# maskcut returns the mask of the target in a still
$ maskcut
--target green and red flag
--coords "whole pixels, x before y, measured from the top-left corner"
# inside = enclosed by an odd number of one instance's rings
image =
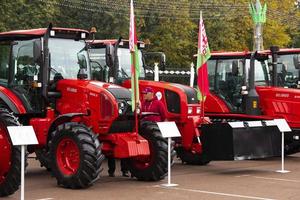
[[[201,102],[205,102],[206,97],[209,93],[209,86],[208,75],[207,62],[211,55],[210,51],[207,37],[204,24],[202,17],[202,11],[200,14],[199,28],[198,41],[198,45],[197,66],[197,76],[198,76],[197,80],[198,94],[198,98]]]
[[[139,60],[138,47],[137,43],[137,39],[135,23],[134,8],[133,4],[133,0],[131,0],[130,9],[130,20],[129,39],[129,47],[131,55],[131,83],[132,103],[132,111],[135,111],[139,102],[139,85],[138,83],[140,71]]]

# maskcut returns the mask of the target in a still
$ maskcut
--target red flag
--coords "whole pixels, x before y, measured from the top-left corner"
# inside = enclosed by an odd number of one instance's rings
[[[197,81],[198,91],[198,98],[201,102],[205,102],[206,97],[209,93],[209,83],[208,78],[207,61],[210,57],[211,56],[206,33],[203,20],[202,17],[202,11],[200,15],[199,27],[198,42],[198,47],[197,66],[197,73],[198,77]]]

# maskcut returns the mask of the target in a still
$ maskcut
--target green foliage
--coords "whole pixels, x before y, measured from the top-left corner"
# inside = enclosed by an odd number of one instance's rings
[[[162,51],[166,53],[167,57],[167,65],[174,67],[188,67],[193,59],[193,55],[197,53],[197,40],[199,11],[203,9],[203,16],[211,50],[222,50],[239,51],[248,49],[251,50],[253,46],[253,23],[248,9],[249,0],[216,0],[212,1],[194,0],[135,0],[136,15],[138,38],[141,40],[150,42],[147,51]],[[89,30],[93,26],[97,27],[97,31],[96,37],[100,39],[117,38],[121,36],[128,39],[129,25],[129,0],[52,0],[0,0],[0,31],[45,27],[52,21],[55,26],[80,28]],[[296,8],[293,1],[289,0],[274,0],[265,2],[268,4],[267,21],[264,27],[264,47],[267,48],[272,45],[278,45],[282,47],[287,47],[291,46],[300,47],[300,41],[299,22],[296,21],[299,17],[299,12]],[[260,2],[264,4],[264,0]]]

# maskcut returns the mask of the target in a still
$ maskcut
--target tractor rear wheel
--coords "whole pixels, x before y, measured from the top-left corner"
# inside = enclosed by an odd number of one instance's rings
[[[163,179],[167,175],[168,169],[168,144],[166,139],[162,137],[161,133],[156,123],[143,123],[140,129],[140,135],[148,140],[150,148],[150,156],[148,157],[127,159],[127,166],[132,175],[139,180],[146,181],[157,181]]]
[[[76,189],[85,188],[91,186],[99,177],[101,164],[104,158],[103,154],[101,152],[100,144],[98,139],[96,135],[89,129],[84,125],[72,122],[69,122],[58,126],[56,130],[52,134],[52,138],[49,143],[51,163],[51,170],[54,177],[56,177],[58,185],[68,188]]]
[[[210,159],[206,156],[203,154],[194,153],[188,150],[186,150],[182,148],[177,148],[179,149],[176,149],[177,156],[183,161],[181,162],[191,165],[207,165],[210,161]]]
[[[0,150],[1,154],[0,159],[0,197],[2,197],[10,195],[17,191],[20,185],[21,167],[21,153],[20,148],[12,145],[10,138],[8,133],[7,126],[18,126],[20,125],[16,117],[4,109],[0,109]]]

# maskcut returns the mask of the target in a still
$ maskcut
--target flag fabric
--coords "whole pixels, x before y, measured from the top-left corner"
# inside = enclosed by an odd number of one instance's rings
[[[199,27],[198,42],[197,67],[197,76],[198,76],[197,80],[198,98],[201,102],[205,102],[206,97],[209,93],[209,86],[208,75],[207,62],[211,55],[208,43],[208,41],[205,29],[204,23],[202,17],[202,12],[200,15]]]
[[[129,48],[131,55],[131,86],[132,106],[132,111],[135,111],[137,106],[136,106],[139,101],[139,85],[138,83],[140,71],[139,60],[138,48],[137,43],[137,39],[135,23],[133,0],[131,0],[130,9],[130,19],[129,38]]]

